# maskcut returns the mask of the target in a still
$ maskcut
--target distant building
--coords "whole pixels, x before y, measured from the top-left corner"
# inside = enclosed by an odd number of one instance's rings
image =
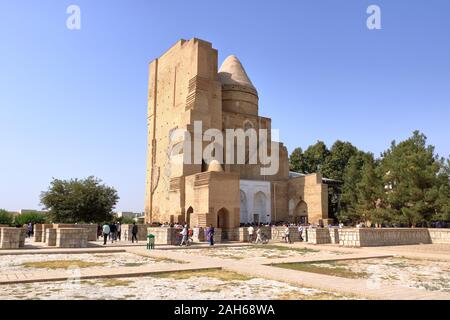
[[[49,212],[47,211],[40,210],[28,209],[21,209],[20,211],[19,209],[19,214],[26,214],[30,213],[41,214],[46,214]]]
[[[145,214],[144,212],[137,212],[139,213],[134,212],[120,211],[116,213],[116,216],[119,218],[129,218],[137,220],[136,219],[142,218],[146,215]]]

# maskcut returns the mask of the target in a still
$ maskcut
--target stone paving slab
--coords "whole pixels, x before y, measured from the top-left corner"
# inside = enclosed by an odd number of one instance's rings
[[[450,293],[436,292],[432,292],[418,289],[392,285],[387,286],[381,284],[373,289],[367,279],[351,279],[294,270],[284,269],[267,265],[256,263],[247,259],[236,261],[210,257],[197,256],[192,254],[186,254],[181,251],[177,252],[172,252],[153,250],[155,251],[144,251],[139,253],[150,256],[169,258],[186,261],[197,261],[205,260],[211,263],[215,263],[220,266],[225,270],[256,277],[285,282],[294,285],[316,288],[328,291],[332,291],[364,297],[372,299],[393,300],[414,300],[419,299],[450,300]],[[347,260],[357,257],[360,259],[374,257],[379,258],[389,256],[384,254],[377,255],[372,253],[364,256],[363,254],[357,255],[354,254],[338,257]],[[283,258],[278,261],[275,259],[266,259],[266,263],[276,263],[289,258]],[[330,260],[336,261],[336,256],[332,256]],[[130,248],[130,252],[138,253],[135,248],[132,252]],[[319,260],[315,256],[313,260]]]
[[[77,248],[69,249],[47,248],[45,249],[30,249],[8,250],[0,250],[0,256],[13,255],[29,255],[52,254],[78,254],[93,253],[91,254],[100,253],[122,253],[127,251],[123,249],[117,248]]]
[[[390,258],[395,256],[391,255],[370,253],[368,254],[357,254],[359,255],[351,254],[338,256],[327,254],[322,255],[318,257],[317,256],[309,257],[308,256],[302,257],[273,258],[269,259],[265,258],[256,258],[244,259],[242,260],[254,262],[261,264],[269,264],[292,263],[310,263],[330,261],[339,261],[354,260],[377,259]]]
[[[172,264],[160,264],[156,266],[124,267],[111,269],[99,268],[94,268],[87,270],[80,269],[76,275],[77,279],[115,278],[132,277],[147,276],[160,273],[201,270],[220,269],[219,265],[212,263]],[[74,274],[72,272],[64,271],[54,271],[52,272],[38,272],[16,273],[4,275],[0,275],[0,285],[4,285],[24,283],[46,282],[55,281],[63,281],[74,278]]]
[[[161,264],[152,266],[126,267],[105,270],[101,268],[97,268],[86,270],[80,269],[80,279],[87,279],[113,277],[134,277],[155,274],[154,273],[199,270],[221,268],[225,270],[256,277],[285,282],[293,285],[310,287],[375,299],[419,299],[450,300],[450,293],[429,291],[393,285],[380,284],[375,288],[365,279],[350,279],[295,270],[283,269],[268,265],[273,263],[334,261],[339,260],[381,258],[385,258],[393,255],[425,257],[432,255],[442,257],[442,250],[446,251],[446,248],[433,251],[433,247],[426,248],[424,247],[411,253],[410,246],[373,248],[343,248],[333,245],[309,245],[301,243],[290,244],[275,243],[279,245],[288,246],[296,248],[311,248],[343,252],[342,256],[329,255],[325,254],[321,256],[269,259],[265,258],[234,260],[211,257],[182,252],[186,250],[194,249],[198,246],[186,248],[170,246],[165,246],[159,250],[147,250],[141,246],[127,246],[122,249],[111,247],[99,249],[108,251],[117,250],[152,257],[166,258],[189,262],[185,264]],[[19,272],[12,274],[0,275],[0,284],[57,281],[63,281],[73,277],[66,271],[56,271],[54,272]],[[7,250],[9,255],[13,251],[27,252],[52,253],[64,250],[53,249],[23,250]],[[100,248],[89,248],[87,249],[78,249],[84,253],[92,253]],[[224,244],[223,247],[251,245],[239,243],[240,244]],[[76,249],[65,250],[75,254]],[[205,248],[201,245],[197,248]]]

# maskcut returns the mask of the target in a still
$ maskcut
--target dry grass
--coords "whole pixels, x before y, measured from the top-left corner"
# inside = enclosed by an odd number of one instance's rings
[[[314,253],[320,252],[320,250],[318,250],[307,248],[300,248],[290,247],[278,245],[272,245],[268,244],[266,245],[256,245],[249,248],[262,249],[274,250],[285,251],[294,251],[301,254]]]
[[[212,269],[210,270],[202,270],[186,271],[182,271],[162,273],[152,275],[152,277],[163,278],[171,278],[177,280],[182,280],[189,279],[193,277],[205,277],[214,278],[218,279],[222,281],[247,281],[251,279],[251,277],[232,272],[220,270]]]
[[[339,265],[339,262],[333,261],[328,262],[321,262],[319,266],[317,263],[293,263],[277,264],[273,264],[272,266],[299,271],[315,273],[345,278],[354,279],[368,278],[369,274],[365,272],[355,272],[348,269]]]
[[[54,269],[58,269],[79,268],[87,268],[91,267],[104,266],[106,263],[94,262],[90,262],[79,260],[51,260],[53,261],[48,261],[28,262],[22,263],[21,266],[27,268],[31,268]]]
[[[114,278],[104,278],[106,279],[102,279],[96,283],[101,285],[104,287],[124,287],[128,286],[134,282],[130,280],[125,280]]]
[[[298,292],[289,292],[291,293],[286,293],[279,296],[274,300],[333,300],[354,299],[354,300],[359,299],[359,298],[355,296],[343,296],[339,294],[335,294],[324,292],[317,293],[309,295]]]

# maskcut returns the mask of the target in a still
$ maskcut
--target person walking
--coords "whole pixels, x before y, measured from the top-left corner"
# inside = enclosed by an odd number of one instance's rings
[[[102,228],[103,235],[104,241],[104,245],[108,244],[107,243],[107,240],[110,233],[110,228],[109,224],[105,222]]]
[[[289,226],[290,225],[286,224],[285,233],[285,239],[286,243],[292,243],[290,237],[290,231]]]
[[[30,239],[31,238],[33,231],[33,226],[31,222],[27,225],[27,235]]]
[[[256,239],[255,244],[262,243],[260,244],[264,244],[264,242],[262,238],[262,232],[261,227],[259,227],[256,232]]]
[[[186,246],[188,246],[188,228],[187,223],[183,228],[181,232],[180,233],[182,237],[182,239],[180,245],[181,246],[183,246],[183,244]]]
[[[300,241],[302,242],[304,241],[303,236],[303,230],[304,230],[302,225],[300,223],[298,227],[299,237]]]
[[[132,242],[133,244],[135,239],[136,241],[136,243],[138,243],[138,239],[137,236],[138,232],[138,228],[135,222],[134,221],[132,228]]]
[[[248,237],[248,242],[251,243],[254,241],[254,229],[253,225],[250,225],[247,230],[248,230],[249,238]]]
[[[212,224],[211,223],[210,227],[207,228],[207,239],[209,243],[210,246],[213,246],[214,244],[214,228]]]
[[[111,223],[110,228],[110,232],[111,244],[112,242],[113,244],[116,239],[116,225],[115,223]]]
[[[98,224],[97,227],[97,240],[101,237],[103,233],[102,229],[102,225]]]
[[[119,222],[117,222],[116,227],[117,237],[120,242],[121,240],[121,223]]]

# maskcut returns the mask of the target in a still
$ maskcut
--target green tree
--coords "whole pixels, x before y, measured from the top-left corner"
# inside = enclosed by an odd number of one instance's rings
[[[413,226],[423,222],[428,222],[445,206],[439,202],[439,196],[441,191],[441,198],[447,192],[442,185],[443,181],[448,185],[448,174],[446,179],[439,176],[442,171],[442,163],[434,152],[434,147],[427,144],[427,140],[426,136],[418,131],[415,131],[412,137],[398,144],[394,140],[390,148],[383,154],[381,162],[381,168],[383,176],[383,182],[387,189],[386,200],[394,215],[393,219],[400,222]]]
[[[37,212],[27,212],[16,216],[14,219],[14,224],[17,226],[22,226],[29,223],[42,224],[47,222],[48,221],[47,216],[47,214],[45,214]]]
[[[358,202],[358,192],[357,187],[360,182],[362,178],[362,168],[364,164],[364,159],[362,153],[359,153],[350,158],[342,176],[342,194],[340,200],[340,209],[337,215],[338,219],[343,222],[349,222],[354,223],[360,220],[361,218],[360,214],[357,210],[356,206]]]
[[[369,153],[364,155],[364,162],[361,171],[361,179],[357,185],[357,200],[356,207],[363,221],[370,221],[373,223],[380,224],[386,221],[386,211],[382,208],[384,193],[383,183],[378,166],[378,162],[374,158],[372,154]]]
[[[69,223],[86,222],[84,223],[108,221],[112,220],[112,212],[119,198],[115,189],[102,184],[101,180],[91,176],[86,179],[77,179],[65,180],[53,179],[48,190],[41,193],[41,202],[49,212],[50,219],[54,222]]]
[[[303,152],[301,148],[296,148],[291,154],[289,158],[289,160],[290,170],[295,172],[304,173],[307,169],[307,168],[303,154]]]
[[[436,204],[437,206],[436,211],[433,217],[433,220],[440,221],[450,221],[450,158],[446,161],[441,159],[441,169],[438,175],[439,185],[438,194]]]
[[[0,209],[0,224],[5,225],[12,225],[13,221],[13,216],[7,211],[3,209]]]
[[[308,147],[303,154],[304,168],[304,173],[309,174],[313,173],[320,172],[323,165],[330,154],[330,152],[324,142],[320,141],[313,145]]]
[[[358,153],[358,149],[349,142],[343,142],[339,140],[333,144],[328,156],[325,160],[321,169],[323,176],[328,178],[337,180],[342,181],[345,170],[346,169],[351,158]]]

